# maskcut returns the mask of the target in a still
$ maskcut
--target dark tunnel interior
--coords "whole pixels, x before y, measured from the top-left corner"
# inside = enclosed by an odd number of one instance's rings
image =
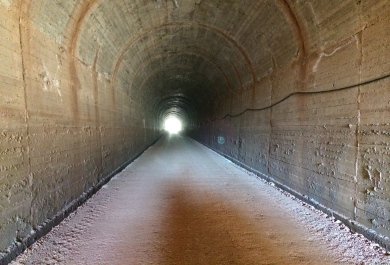
[[[62,219],[163,135],[165,118],[176,117],[182,121],[182,132],[251,171],[336,216],[350,227],[384,246],[389,246],[390,226],[390,126],[389,89],[390,59],[390,6],[387,0],[370,1],[232,0],[25,0],[0,0],[0,163],[0,257],[18,252]]]

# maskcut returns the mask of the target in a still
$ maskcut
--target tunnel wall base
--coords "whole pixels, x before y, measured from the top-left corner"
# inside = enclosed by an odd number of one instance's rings
[[[390,239],[386,237],[379,234],[373,230],[366,227],[335,211],[310,198],[307,196],[298,192],[279,182],[270,176],[259,171],[249,166],[230,156],[225,154],[210,146],[202,142],[198,141],[199,143],[203,145],[229,160],[235,164],[256,175],[257,177],[262,179],[269,183],[271,183],[278,188],[282,190],[287,192],[295,197],[300,200],[331,216],[345,224],[353,232],[359,233],[363,235],[368,239],[372,241],[377,243],[383,247],[388,251],[390,250]]]
[[[156,143],[161,137],[154,141],[148,146],[143,150],[135,155],[118,168],[101,180],[95,186],[91,187],[88,191],[84,193],[78,198],[71,203],[64,209],[55,215],[53,218],[49,219],[36,230],[31,235],[21,242],[19,242],[14,246],[2,257],[0,255],[0,265],[4,265],[9,263],[16,257],[39,239],[44,236],[48,233],[56,226],[62,222],[62,221],[90,198],[116,175],[124,169],[136,159],[145,151]]]

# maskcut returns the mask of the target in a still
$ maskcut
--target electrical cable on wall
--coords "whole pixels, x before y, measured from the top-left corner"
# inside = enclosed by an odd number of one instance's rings
[[[228,117],[236,117],[240,116],[249,111],[262,111],[273,107],[283,102],[291,97],[296,95],[313,94],[317,94],[328,93],[346,90],[357,87],[362,86],[364,86],[373,83],[378,82],[385,79],[390,78],[390,74],[388,74],[383,76],[372,79],[366,81],[351,85],[343,87],[330,90],[312,91],[299,91],[292,93],[288,95],[282,99],[268,106],[260,108],[248,108],[241,112],[237,114],[226,114],[224,117],[220,118],[217,117],[213,119],[205,121],[208,122],[212,122],[216,120],[222,120]]]

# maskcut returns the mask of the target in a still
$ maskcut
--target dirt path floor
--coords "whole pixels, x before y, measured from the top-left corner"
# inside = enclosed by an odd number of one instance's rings
[[[11,264],[200,264],[390,264],[390,257],[377,245],[370,242],[360,235],[352,233],[340,223],[242,169],[198,143],[184,136],[166,136],[123,171],[116,176],[95,195],[51,232],[31,247]]]

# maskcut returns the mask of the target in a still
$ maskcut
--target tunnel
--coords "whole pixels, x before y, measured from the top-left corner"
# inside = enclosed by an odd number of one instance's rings
[[[347,226],[386,248],[390,248],[390,34],[390,5],[388,0],[319,0],[109,0],[0,0],[0,201],[0,260],[9,261],[60,222],[119,172],[167,133],[164,128],[165,119],[175,117],[183,123],[181,133],[211,149],[242,167],[341,221]]]

